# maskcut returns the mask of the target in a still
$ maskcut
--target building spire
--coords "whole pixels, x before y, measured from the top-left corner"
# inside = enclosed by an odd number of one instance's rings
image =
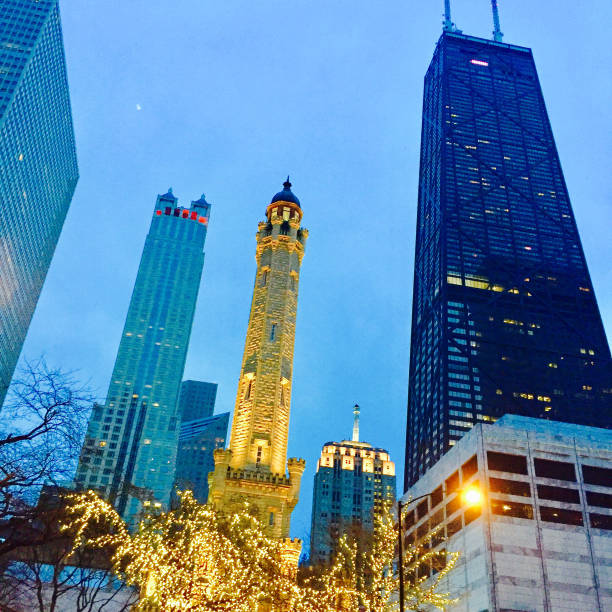
[[[503,33],[501,32],[500,25],[499,14],[497,0],[491,0],[492,9],[493,15],[494,28],[493,33],[493,37],[494,41],[498,42],[502,42],[503,37]]]
[[[359,426],[360,408],[358,404],[355,404],[353,410],[354,418],[353,429],[352,442],[359,442]]]
[[[445,9],[443,27],[443,31],[453,32],[453,24],[451,19],[451,15],[450,0],[445,0]]]
[[[291,184],[289,175],[288,175],[286,180],[283,184],[283,187],[287,190],[289,190],[291,188],[292,184]]]

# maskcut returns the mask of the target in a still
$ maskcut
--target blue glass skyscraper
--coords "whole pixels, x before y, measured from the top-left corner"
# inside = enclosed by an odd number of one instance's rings
[[[21,351],[78,179],[78,170],[59,11],[57,0],[0,0],[0,402],[1,406]]]
[[[179,437],[175,479],[175,489],[180,490],[190,489],[198,501],[204,504],[208,502],[208,474],[214,471],[214,458],[213,453],[215,449],[225,447],[229,422],[229,412],[200,418],[193,420],[182,422]]]
[[[204,261],[203,249],[206,236],[210,207],[203,196],[188,208],[181,207],[171,191],[157,198],[149,232],[145,244],[105,404],[93,409],[75,480],[77,488],[93,488],[113,502],[121,515],[129,521],[139,512],[142,504],[162,508],[168,503],[173,485],[180,421],[178,399]]]
[[[193,380],[186,380],[182,382],[179,397],[179,411],[182,422],[205,418],[212,416],[214,410],[218,385],[215,383]]]
[[[178,411],[181,419],[175,477],[175,490],[191,490],[198,501],[206,504],[208,497],[208,474],[214,470],[213,451],[218,448],[225,448],[229,419],[229,412],[213,415],[218,384],[193,380],[184,380],[179,394]]]

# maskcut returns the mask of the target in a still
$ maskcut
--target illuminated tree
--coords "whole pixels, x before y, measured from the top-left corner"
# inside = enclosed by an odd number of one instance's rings
[[[90,492],[72,496],[63,530],[74,536],[74,551],[102,549],[109,554],[113,571],[119,578],[141,591],[136,610],[243,612],[261,609],[278,611],[313,612],[380,612],[397,609],[398,575],[394,570],[397,536],[396,522],[388,507],[375,517],[373,533],[362,531],[359,537],[341,537],[332,565],[312,569],[296,581],[292,571],[283,561],[283,541],[270,537],[246,504],[240,512],[229,515],[197,502],[190,491],[180,493],[180,507],[158,515],[145,517],[136,533],[131,533],[111,505]],[[419,610],[426,606],[443,609],[453,601],[447,594],[438,592],[440,582],[456,562],[459,553],[444,553],[427,547],[435,532],[418,545],[407,546],[404,563],[406,610]],[[431,572],[432,565],[437,570],[434,576]]]
[[[75,550],[103,548],[110,551],[113,570],[123,581],[140,589],[140,600],[135,609],[174,611],[220,611],[251,612],[261,601],[276,609],[289,609],[298,598],[298,590],[294,580],[282,561],[282,541],[267,536],[258,520],[250,513],[248,507],[232,515],[226,515],[196,501],[190,491],[180,494],[179,508],[154,516],[145,517],[136,533],[131,534],[112,506],[91,492],[73,497],[68,512],[71,518],[63,527],[75,537]]]
[[[340,537],[332,565],[313,569],[302,581],[303,587],[301,594],[302,600],[307,602],[313,612],[348,611],[382,612],[399,609],[399,574],[397,570],[397,522],[388,505],[374,516],[374,528],[371,533],[361,532],[358,537],[347,535]],[[439,541],[438,531],[434,530],[417,543],[405,545],[403,566],[404,578],[404,606],[406,610],[418,610],[436,608],[442,610],[456,601],[446,593],[439,592],[441,581],[456,564],[459,554],[435,548],[435,543]]]

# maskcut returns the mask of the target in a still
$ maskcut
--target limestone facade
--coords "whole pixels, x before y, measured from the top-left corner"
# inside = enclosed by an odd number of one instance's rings
[[[209,475],[210,490],[209,501],[219,508],[231,509],[247,501],[258,508],[261,520],[275,537],[288,538],[291,513],[298,500],[300,483],[305,464],[303,459],[287,458],[287,449],[292,383],[292,370],[300,267],[308,232],[300,226],[303,212],[287,181],[283,192],[278,193],[266,210],[266,219],[258,225],[256,257],[257,269],[245,346],[234,412],[229,449],[215,451],[215,471]],[[288,539],[287,552],[297,562],[300,547]]]

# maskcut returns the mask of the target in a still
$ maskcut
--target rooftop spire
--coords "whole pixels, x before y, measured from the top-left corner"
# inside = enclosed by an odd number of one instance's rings
[[[451,15],[450,0],[445,0],[445,10],[443,26],[443,31],[453,31],[453,24],[451,19]]]
[[[290,189],[292,185],[289,179],[289,175],[288,175],[286,180],[283,184],[283,187],[287,190],[289,190]]]
[[[491,0],[492,9],[493,15],[494,28],[493,33],[493,37],[494,41],[498,42],[502,42],[503,37],[503,33],[501,32],[500,25],[499,14],[497,0]]]
[[[353,427],[352,442],[359,442],[359,424],[360,408],[358,404],[355,404],[353,409],[354,419]]]

